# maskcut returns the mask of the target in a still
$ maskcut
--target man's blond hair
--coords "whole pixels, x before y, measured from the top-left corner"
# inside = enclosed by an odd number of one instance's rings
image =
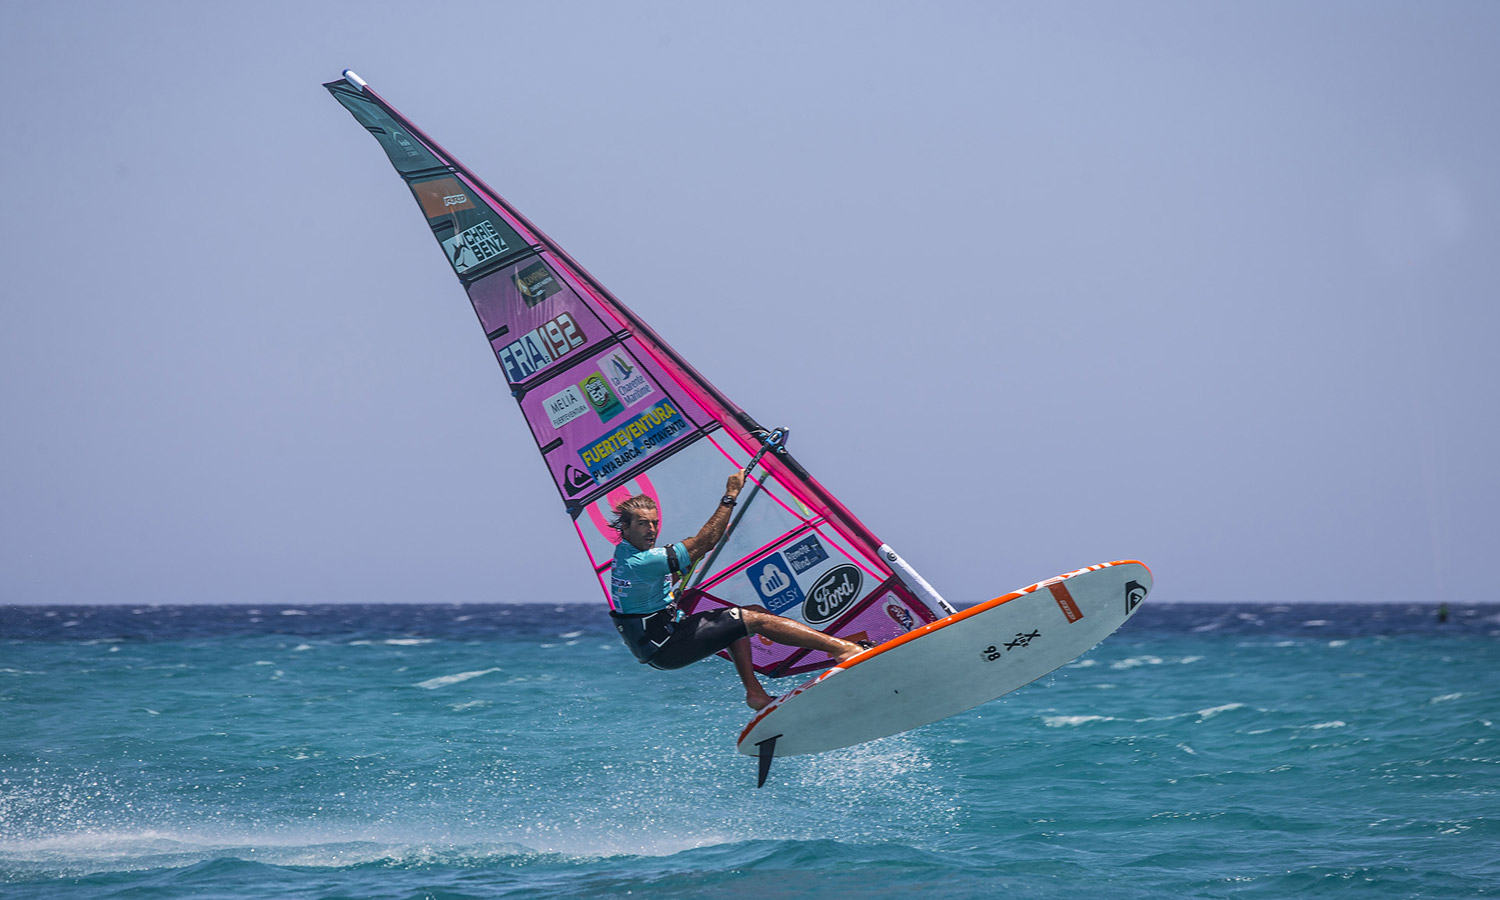
[[[640,512],[658,510],[658,503],[645,493],[629,497],[612,508],[615,518],[609,523],[610,527],[620,533],[631,524],[633,514]]]

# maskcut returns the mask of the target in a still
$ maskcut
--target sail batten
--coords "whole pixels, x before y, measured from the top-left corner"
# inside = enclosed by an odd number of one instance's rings
[[[936,619],[939,613],[882,558],[883,543],[785,449],[783,432],[771,432],[729,398],[543,231],[353,74],[324,86],[376,139],[409,189],[471,304],[610,605],[609,571],[618,537],[608,525],[613,504],[641,492],[657,500],[664,541],[689,536],[709,515],[729,473],[754,461],[755,490],[744,498],[730,533],[679,589],[678,604],[690,612],[719,605],[758,605],[844,637],[884,640]],[[770,675],[790,675],[826,666],[832,661],[822,654],[753,641],[755,668]]]

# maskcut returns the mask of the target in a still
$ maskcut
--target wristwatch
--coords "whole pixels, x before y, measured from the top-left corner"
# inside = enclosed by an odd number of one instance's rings
[[[733,507],[737,502],[735,497],[726,493],[720,500],[719,505]]]

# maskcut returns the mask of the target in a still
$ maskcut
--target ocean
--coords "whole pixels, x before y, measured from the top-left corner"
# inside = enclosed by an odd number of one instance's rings
[[[598,605],[58,607],[0,607],[0,898],[393,898],[964,898],[1470,898],[1500,895],[1500,607],[1455,605],[1442,623],[1431,606],[1186,604],[1149,601],[1123,629],[1071,665],[996,702],[906,734],[824,755],[778,759],[763,790],[754,789],[754,761],[735,752],[734,740],[749,716],[730,664],[715,659],[669,674],[635,664]]]

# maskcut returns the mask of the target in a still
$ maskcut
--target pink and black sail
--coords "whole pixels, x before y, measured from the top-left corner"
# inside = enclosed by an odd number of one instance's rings
[[[724,605],[757,604],[839,636],[882,642],[940,617],[941,597],[795,461],[784,445],[784,433],[765,428],[724,395],[545,234],[348,71],[344,79],[323,85],[377,140],[413,195],[448,263],[466,291],[606,597],[616,536],[608,526],[612,504],[638,492],[654,496],[661,510],[663,541],[691,535],[712,512],[728,474],[756,460],[727,537],[678,587],[678,604],[688,612]],[[773,677],[826,667],[827,655],[754,640],[756,669]]]

